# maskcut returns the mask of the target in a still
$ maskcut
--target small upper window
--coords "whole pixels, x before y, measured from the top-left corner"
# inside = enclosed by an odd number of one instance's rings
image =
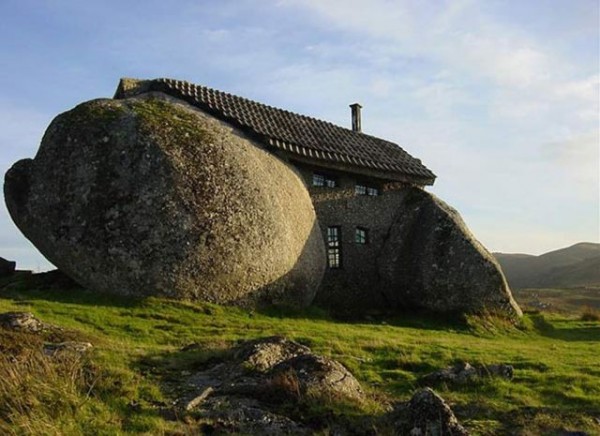
[[[336,180],[334,178],[322,174],[314,173],[313,176],[313,186],[324,187],[333,188],[337,186]]]
[[[379,189],[375,187],[372,186],[368,186],[364,184],[358,183],[355,187],[355,193],[358,195],[379,196]]]
[[[324,175],[314,173],[313,176],[313,186],[324,186],[325,184],[325,176],[322,176]]]
[[[358,227],[357,226],[355,233],[355,243],[358,244],[367,244],[368,242],[368,230],[364,228]]]

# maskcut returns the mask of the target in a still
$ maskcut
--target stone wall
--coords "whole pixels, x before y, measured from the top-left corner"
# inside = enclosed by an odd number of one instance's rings
[[[388,304],[381,290],[377,265],[377,259],[406,191],[407,186],[396,182],[390,183],[379,182],[375,179],[358,179],[350,174],[328,170],[296,162],[292,162],[299,170],[305,180],[311,196],[327,249],[327,227],[332,226],[340,226],[342,239],[342,264],[340,269],[327,269],[315,303],[341,314],[363,313],[370,311],[379,311]],[[336,180],[337,186],[333,188],[312,186],[313,172],[330,175]],[[356,195],[355,188],[357,182],[379,188],[379,196]],[[368,230],[368,243],[363,245],[355,243],[355,230],[358,226]]]

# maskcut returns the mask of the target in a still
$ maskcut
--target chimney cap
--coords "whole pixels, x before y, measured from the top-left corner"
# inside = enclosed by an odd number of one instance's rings
[[[349,105],[349,106],[353,108],[354,107],[362,108],[362,105],[360,103],[356,102]]]

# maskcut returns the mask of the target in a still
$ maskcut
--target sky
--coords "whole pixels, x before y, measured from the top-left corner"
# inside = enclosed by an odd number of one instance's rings
[[[46,127],[55,116],[90,98],[112,98],[120,77],[150,78],[167,77],[193,82],[350,127],[350,103],[361,102],[363,132],[390,140],[422,160],[439,177],[429,190],[457,209],[478,239],[491,251],[539,254],[583,241],[598,242],[600,229],[599,132],[599,2],[595,0],[409,0],[234,0],[129,1],[0,0],[0,56],[3,61],[0,70],[0,171],[3,175],[16,160],[34,156]],[[3,201],[0,207],[0,256],[17,261],[19,269],[43,270],[52,267],[12,223]]]

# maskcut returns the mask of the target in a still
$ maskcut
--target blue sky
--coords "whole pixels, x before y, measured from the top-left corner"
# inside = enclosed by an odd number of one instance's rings
[[[363,106],[363,131],[396,142],[431,168],[439,177],[431,191],[458,209],[477,237],[492,251],[540,253],[582,241],[599,242],[599,8],[597,0],[481,1],[302,0],[208,1],[134,1],[0,0],[0,54],[2,58],[0,102],[0,170],[3,174],[17,159],[34,156],[45,128],[54,116],[85,100],[112,96],[120,77],[167,77],[188,80],[349,127],[349,104],[358,100]],[[17,260],[21,268],[46,269],[50,265],[17,230],[2,204],[0,208],[0,256]]]

